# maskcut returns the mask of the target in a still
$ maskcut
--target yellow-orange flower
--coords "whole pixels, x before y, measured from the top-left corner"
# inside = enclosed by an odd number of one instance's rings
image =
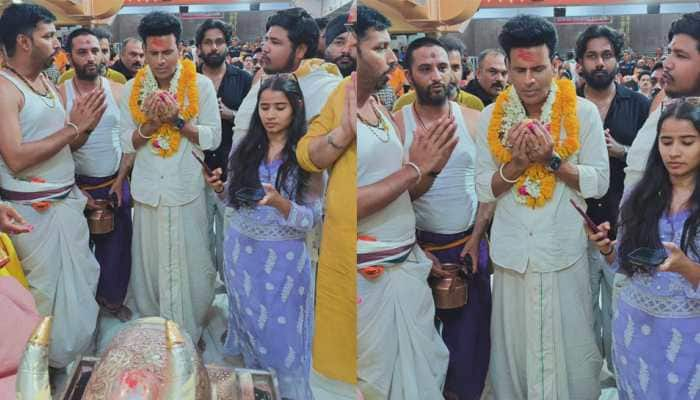
[[[181,117],[187,122],[198,115],[198,93],[196,81],[196,65],[191,61],[187,59],[180,61],[182,70],[178,82],[176,95]],[[179,130],[172,123],[164,123],[153,134],[150,139],[150,145],[155,153],[164,158],[166,158],[176,154],[179,148],[181,137]],[[146,70],[148,66],[139,70],[134,78],[134,83],[129,101],[129,107],[132,115],[136,123],[140,125],[148,122],[148,118],[144,112],[140,103],[141,94],[146,76]],[[167,148],[160,145],[163,141],[167,141]]]
[[[578,151],[580,146],[579,137],[580,126],[576,111],[577,104],[575,86],[570,80],[563,79],[556,82],[557,88],[556,98],[552,107],[550,132],[554,145],[554,151],[564,160],[569,158]],[[556,176],[541,164],[532,164],[519,178],[513,189],[516,191],[516,195],[525,196],[527,205],[533,208],[542,207],[551,199],[556,183]],[[503,90],[497,98],[487,133],[487,141],[494,158],[498,163],[503,164],[510,162],[512,158],[511,151],[502,142],[502,135],[506,132],[501,132],[503,120],[505,116],[505,105],[508,100],[509,90]],[[526,181],[533,182],[539,185],[539,192],[536,197],[529,193],[526,188]],[[566,138],[561,141],[561,133],[562,125],[566,131]]]

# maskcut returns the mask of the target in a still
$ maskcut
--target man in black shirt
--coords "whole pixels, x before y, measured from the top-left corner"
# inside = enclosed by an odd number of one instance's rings
[[[614,237],[618,211],[624,188],[624,173],[627,151],[649,114],[650,102],[646,97],[614,82],[614,78],[618,71],[618,61],[624,41],[622,34],[605,26],[591,26],[578,37],[576,48],[576,57],[584,84],[578,91],[578,95],[592,101],[597,107],[603,121],[604,131],[610,162],[610,184],[607,194],[600,199],[587,199],[588,214],[597,225],[608,220],[613,228],[610,234]],[[595,246],[589,246],[589,259],[594,306],[596,335],[601,352],[608,361],[608,367],[612,372],[611,351],[612,286],[614,274],[610,271],[604,259]],[[602,286],[602,302],[597,300]]]
[[[211,79],[216,89],[219,102],[219,108],[222,121],[222,140],[218,149],[211,151],[205,151],[205,162],[210,169],[222,168],[223,173],[222,180],[226,180],[228,158],[232,145],[233,129],[236,113],[242,101],[249,92],[252,82],[252,76],[246,72],[225,62],[233,31],[229,25],[219,20],[207,19],[198,28],[196,34],[196,45],[202,62],[201,73]],[[212,255],[220,272],[223,264],[223,226],[224,208],[217,200],[211,188],[207,186],[207,208],[209,219],[212,250]]]
[[[505,63],[505,56],[500,49],[486,49],[479,54],[478,61],[478,65],[475,78],[466,86],[465,91],[478,97],[487,106],[492,103],[507,84],[508,78],[508,73]]]

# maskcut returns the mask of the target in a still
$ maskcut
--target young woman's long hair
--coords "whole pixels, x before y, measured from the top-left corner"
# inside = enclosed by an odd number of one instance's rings
[[[690,121],[700,133],[700,106],[682,101],[671,106],[661,114],[657,128],[657,135],[649,156],[645,172],[641,180],[634,188],[620,210],[620,221],[619,225],[623,232],[620,245],[619,261],[622,272],[630,276],[636,272],[647,273],[652,272],[647,268],[639,267],[631,264],[628,259],[629,254],[639,247],[656,248],[663,248],[660,238],[659,222],[664,212],[670,209],[672,196],[672,186],[669,174],[663,162],[659,148],[659,137],[662,126],[667,119],[671,118]],[[681,248],[687,255],[690,249],[696,256],[700,256],[695,241],[700,220],[700,174],[696,174],[694,189],[688,204],[690,214],[683,227],[681,242]]]
[[[279,169],[275,185],[278,192],[291,200],[300,202],[308,185],[310,174],[299,167],[296,157],[296,145],[306,132],[307,128],[303,95],[296,79],[292,75],[282,74],[269,77],[261,84],[255,109],[248,132],[231,157],[229,165],[229,201],[237,210],[243,204],[235,198],[235,193],[242,188],[247,187],[260,188],[261,184],[259,173],[259,167],[266,158],[269,147],[269,140],[258,110],[261,93],[266,90],[282,91],[286,96],[292,108],[292,123],[287,129],[287,139],[281,155],[283,162]],[[286,183],[289,176],[293,179]]]

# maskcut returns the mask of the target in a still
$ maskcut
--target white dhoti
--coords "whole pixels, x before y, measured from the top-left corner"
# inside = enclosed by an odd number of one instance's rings
[[[128,294],[128,303],[141,317],[158,316],[173,320],[192,337],[195,343],[199,340],[208,311],[213,300],[216,271],[210,252],[208,222],[205,195],[203,194],[188,204],[173,207],[165,206],[152,207],[138,202],[134,202],[134,228],[132,246],[133,263]]]
[[[591,304],[591,291],[587,257],[583,256],[571,266],[560,271],[543,273],[533,272],[530,264],[524,274],[497,266],[493,278],[492,338],[489,377],[495,399],[502,400],[536,399],[569,400],[589,400],[598,399],[600,392],[599,376],[602,364],[593,330],[594,321]]]
[[[337,380],[332,379],[324,376],[312,368],[310,374],[309,383],[313,396],[313,400],[357,400],[357,386]]]
[[[83,211],[86,203],[85,197],[74,187],[66,199],[52,203],[46,211],[36,211],[29,205],[11,202],[13,206],[34,228],[33,232],[11,236],[29,283],[29,288],[35,300],[39,314],[45,316],[53,315],[52,332],[49,358],[51,367],[62,368],[90,349],[99,311],[95,296],[100,271],[99,265],[89,247],[89,231]]]
[[[409,400],[441,399],[448,363],[449,353],[434,325],[435,309],[431,291],[426,281],[433,263],[415,246],[405,263],[386,268],[381,276],[371,281],[358,274],[358,294],[360,303],[358,307],[358,374],[359,386],[366,400],[382,399]]]

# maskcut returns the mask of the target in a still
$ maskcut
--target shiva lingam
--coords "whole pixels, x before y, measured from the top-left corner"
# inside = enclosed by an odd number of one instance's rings
[[[209,365],[205,366],[188,335],[180,330],[175,322],[157,317],[132,320],[112,339],[100,358],[83,357],[79,359],[61,396],[61,400],[240,400],[281,400],[275,371],[253,370]],[[48,372],[48,361],[51,319],[47,316],[35,331],[25,350],[17,378],[17,399],[52,400]]]

